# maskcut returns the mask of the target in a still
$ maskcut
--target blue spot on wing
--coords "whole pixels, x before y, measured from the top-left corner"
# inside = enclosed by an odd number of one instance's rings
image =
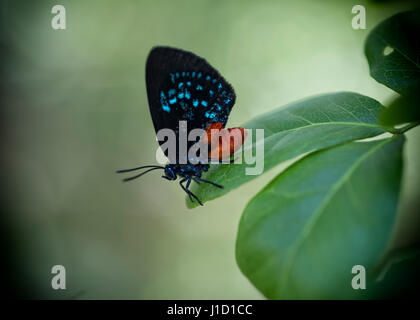
[[[184,101],[180,101],[179,104],[183,110],[187,110],[188,108],[188,103],[187,105]]]
[[[189,91],[186,89],[185,92],[185,97],[186,99],[190,99],[191,95]]]
[[[208,119],[212,119],[215,118],[216,114],[213,112],[209,112],[208,110],[205,114],[205,117],[210,118]]]
[[[161,104],[162,108],[164,111],[169,113],[171,109],[168,104],[166,96],[162,90],[161,93]]]

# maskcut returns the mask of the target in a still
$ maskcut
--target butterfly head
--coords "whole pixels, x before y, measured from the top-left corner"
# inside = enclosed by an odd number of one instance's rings
[[[164,169],[164,176],[161,176],[168,180],[176,180],[177,178],[177,176],[172,166],[170,165],[166,165]]]

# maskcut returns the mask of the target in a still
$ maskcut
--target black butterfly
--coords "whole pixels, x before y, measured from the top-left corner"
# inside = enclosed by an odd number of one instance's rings
[[[149,54],[146,64],[146,82],[149,107],[156,133],[162,129],[170,129],[174,131],[178,142],[180,129],[178,121],[187,121],[187,134],[194,129],[202,129],[209,133],[211,129],[223,129],[225,126],[236,98],[233,88],[207,61],[190,52],[168,47],[154,47]],[[128,172],[146,168],[151,168],[135,176],[124,179],[125,182],[135,179],[152,170],[163,169],[165,173],[162,177],[168,180],[176,180],[178,176],[182,177],[180,184],[182,188],[188,195],[191,201],[195,198],[201,206],[201,201],[189,189],[192,180],[211,184],[219,188],[223,188],[223,186],[201,178],[202,173],[209,169],[208,161],[203,163],[190,159],[179,160],[179,153],[177,148],[176,159],[170,159],[170,163],[164,167],[154,165],[116,171],[119,173]],[[223,149],[228,149],[229,156],[237,150],[230,146],[222,146],[218,139],[216,145],[209,142],[209,158],[215,158],[220,159]],[[235,128],[226,130],[240,129],[236,135],[240,135],[241,141],[245,139],[246,133],[243,128]],[[187,141],[188,149],[197,142]],[[160,141],[160,146],[165,142]]]

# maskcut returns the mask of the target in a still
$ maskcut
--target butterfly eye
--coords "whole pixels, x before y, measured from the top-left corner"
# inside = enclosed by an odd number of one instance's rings
[[[170,167],[166,167],[164,171],[165,173],[165,177],[170,180],[175,180],[177,176],[176,175],[172,168]]]

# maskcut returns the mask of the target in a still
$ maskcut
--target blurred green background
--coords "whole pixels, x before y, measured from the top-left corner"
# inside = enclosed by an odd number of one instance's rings
[[[222,73],[235,88],[238,98],[228,124],[234,127],[257,115],[310,95],[341,90],[360,92],[386,104],[395,93],[371,79],[363,50],[364,39],[377,23],[397,12],[410,8],[410,1],[262,1],[249,0],[95,1],[1,1],[2,91],[2,190],[4,227],[7,231],[7,253],[13,268],[6,277],[19,280],[22,290],[18,294],[31,298],[198,299],[260,299],[264,298],[241,273],[235,262],[234,250],[238,221],[247,201],[282,169],[277,168],[223,197],[194,210],[186,209],[184,194],[177,183],[169,183],[156,172],[130,183],[122,183],[114,170],[155,163],[157,144],[149,112],[145,87],[145,59],[154,45],[169,45],[191,51],[205,58]],[[415,241],[420,219],[417,210],[419,204],[420,158],[418,147],[420,132],[418,128],[409,132],[405,153],[405,171],[400,215],[392,247]],[[52,290],[50,285],[52,265],[63,264],[67,272],[67,290]],[[67,17],[67,30],[51,29],[51,7],[56,4],[65,5]],[[367,30],[351,29],[352,7],[357,4],[365,5],[367,13]]]

